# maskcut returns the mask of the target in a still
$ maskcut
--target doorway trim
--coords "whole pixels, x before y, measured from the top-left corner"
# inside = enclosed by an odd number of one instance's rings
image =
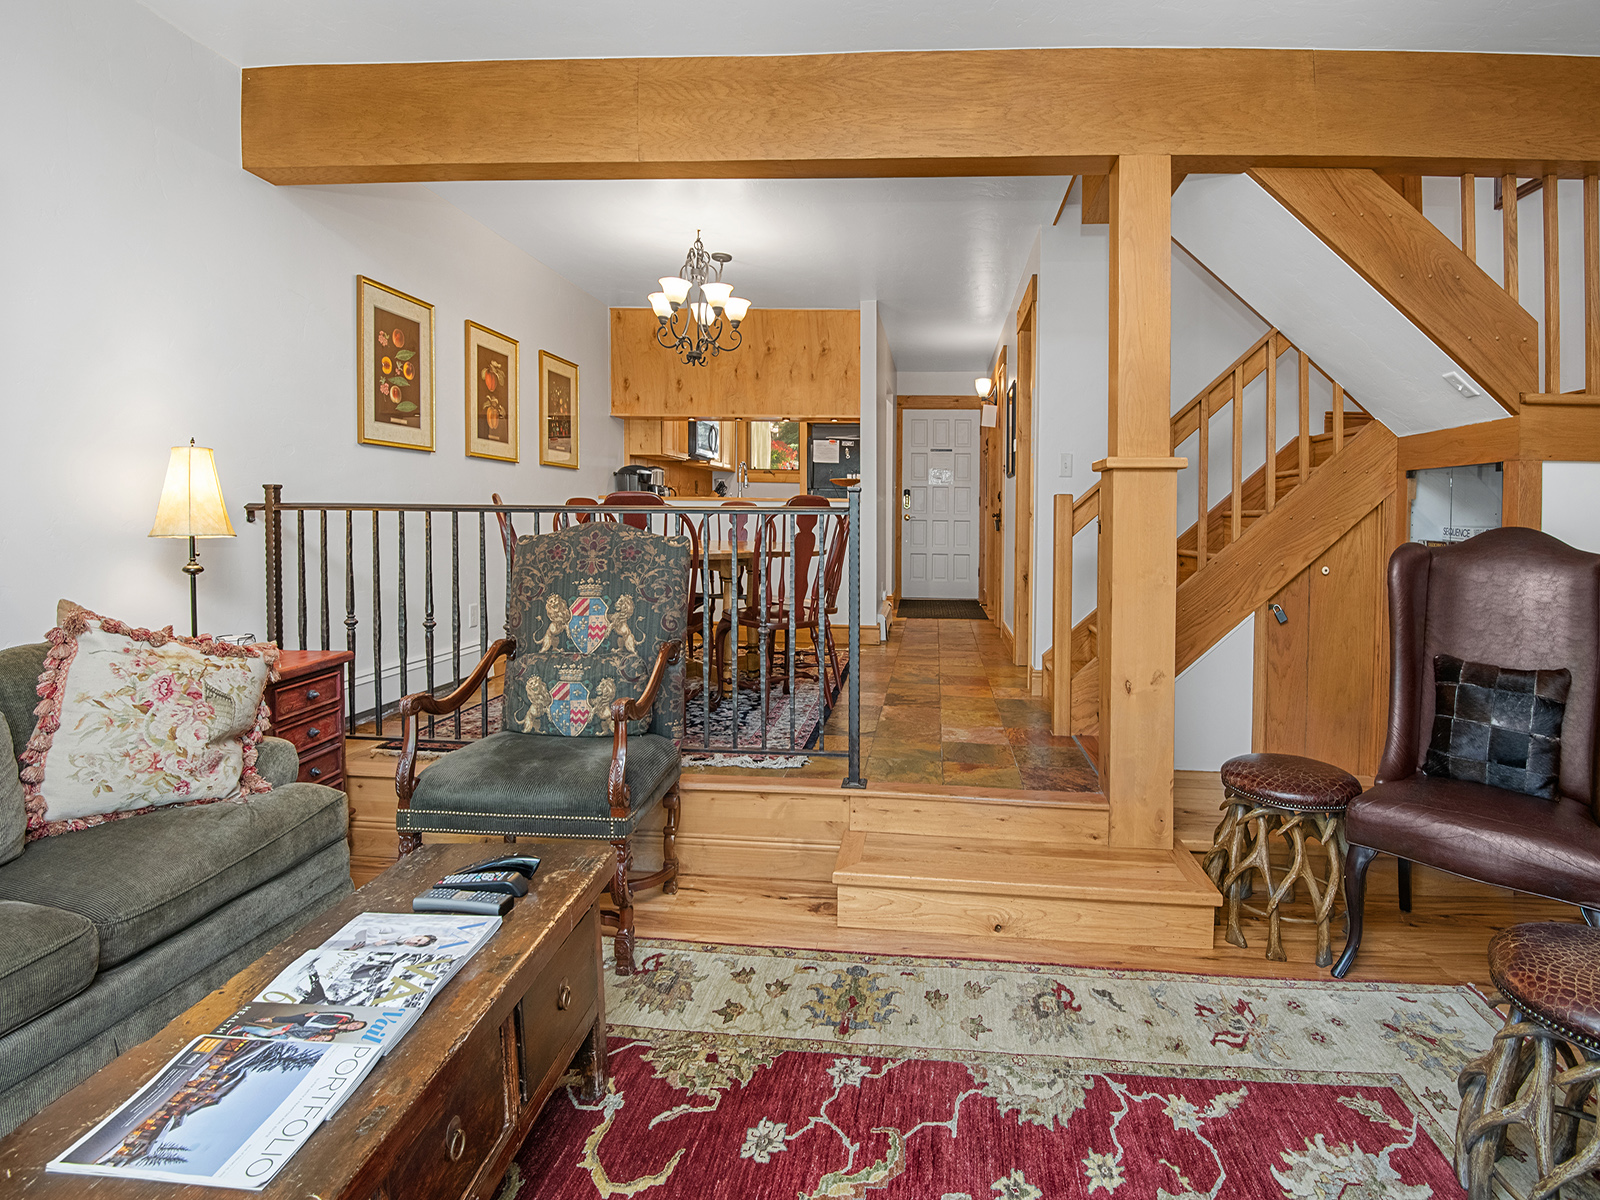
[[[1038,275],[1030,277],[1016,316],[1017,370],[1015,489],[1013,637],[1013,665],[1031,668],[1033,598],[1031,592],[1034,520],[1032,433],[1033,429],[1033,406],[1036,378],[1036,308]]]
[[[893,591],[896,609],[901,598],[901,528],[904,523],[901,510],[902,488],[903,414],[906,409],[980,410],[982,402],[977,396],[941,395],[906,395],[896,397],[895,407],[894,462],[894,481],[891,510],[895,517],[902,517],[893,522],[894,526],[894,586]],[[983,470],[983,457],[980,452],[980,489]],[[982,570],[981,555],[982,541],[980,537],[980,576]]]

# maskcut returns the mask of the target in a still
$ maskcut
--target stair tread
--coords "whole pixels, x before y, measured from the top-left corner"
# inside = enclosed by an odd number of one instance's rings
[[[1077,847],[1042,847],[1036,843],[978,840],[965,841],[910,835],[870,833],[848,839],[833,876],[835,885],[925,891],[980,892],[986,894],[1026,894],[1037,897],[1092,898],[1213,906],[1221,901],[1216,890],[1187,850],[1123,850]]]

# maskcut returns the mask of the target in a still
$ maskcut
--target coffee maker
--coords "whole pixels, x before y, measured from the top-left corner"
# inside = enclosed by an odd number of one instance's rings
[[[630,464],[619,469],[614,473],[618,491],[632,491],[665,494],[667,490],[664,479],[664,469],[634,464]]]

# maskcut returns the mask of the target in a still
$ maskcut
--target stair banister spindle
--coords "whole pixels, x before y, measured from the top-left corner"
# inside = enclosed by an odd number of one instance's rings
[[[1277,442],[1276,413],[1276,367],[1279,350],[1277,334],[1274,330],[1269,335],[1266,350],[1265,374],[1266,378],[1265,463],[1264,477],[1265,489],[1265,511],[1269,513],[1274,510],[1276,498]]]
[[[1476,223],[1475,176],[1469,173],[1461,176],[1461,248],[1470,261],[1476,262]]]
[[[1196,564],[1197,570],[1206,564],[1209,548],[1208,514],[1209,510],[1209,425],[1211,413],[1209,390],[1199,398],[1197,497],[1198,495],[1198,511],[1196,533]]]
[[[1554,175],[1545,175],[1543,190],[1544,310],[1543,314],[1545,366],[1544,392],[1558,395],[1561,390],[1560,293],[1558,178]]]
[[[1310,471],[1309,391],[1309,359],[1305,351],[1297,348],[1298,372],[1298,460],[1299,482],[1303,484],[1307,481]]]
[[[1231,505],[1231,538],[1236,541],[1242,533],[1242,470],[1243,434],[1243,362],[1234,367],[1232,386]]]
[[[1503,253],[1504,266],[1503,271],[1504,288],[1512,299],[1518,299],[1518,213],[1517,178],[1513,173],[1501,176]]]
[[[1333,449],[1335,456],[1342,451],[1344,442],[1344,391],[1340,384],[1333,382],[1332,430],[1333,436]]]

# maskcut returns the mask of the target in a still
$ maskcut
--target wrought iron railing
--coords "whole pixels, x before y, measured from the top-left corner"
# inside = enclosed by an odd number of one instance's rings
[[[488,649],[490,605],[506,614],[516,535],[537,535],[581,521],[618,520],[662,534],[689,537],[696,553],[693,590],[700,599],[686,642],[699,638],[698,661],[687,644],[690,718],[682,750],[687,755],[819,756],[847,759],[844,787],[860,787],[860,488],[850,488],[846,503],[812,507],[676,503],[670,506],[334,503],[285,501],[281,485],[267,484],[263,502],[247,505],[247,520],[264,525],[266,635],[285,648],[328,650],[339,644],[356,655],[346,668],[346,736],[380,741],[400,737],[399,700],[414,689],[440,694],[454,690]],[[490,732],[493,695],[486,680],[475,720],[428,717],[423,739],[464,741]],[[830,747],[827,725],[843,691],[848,708],[847,745]],[[841,607],[849,638],[842,666],[831,630]],[[802,632],[809,633],[811,671],[800,666]],[[815,713],[800,716],[814,684]],[[775,713],[770,698],[778,688],[787,702]],[[782,638],[782,667],[773,659]]]

